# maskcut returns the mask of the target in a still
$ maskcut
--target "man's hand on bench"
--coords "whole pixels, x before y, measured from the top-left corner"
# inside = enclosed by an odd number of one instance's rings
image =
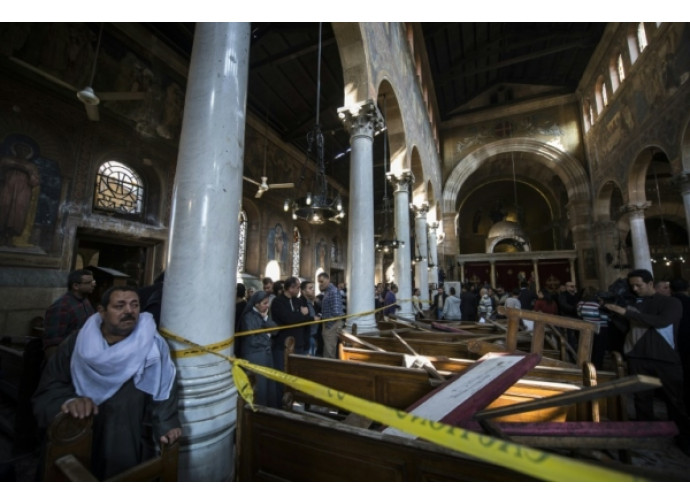
[[[173,428],[168,431],[165,435],[161,436],[160,441],[161,444],[172,444],[181,436],[182,432],[181,428]]]
[[[98,406],[88,397],[77,397],[68,400],[63,403],[61,407],[61,411],[72,416],[72,417],[82,419],[92,415],[98,414]]]

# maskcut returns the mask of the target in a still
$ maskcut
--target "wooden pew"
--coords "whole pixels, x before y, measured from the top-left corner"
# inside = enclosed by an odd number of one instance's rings
[[[597,324],[582,320],[526,310],[498,307],[498,313],[507,317],[507,324],[506,345],[508,352],[517,349],[518,341],[517,337],[520,320],[528,320],[534,322],[530,352],[542,354],[544,347],[545,331],[547,324],[566,329],[573,329],[579,331],[578,345],[576,363],[579,367],[591,360],[591,354],[594,334],[598,332],[599,328]]]
[[[317,382],[324,385],[361,398],[403,410],[434,389],[425,370],[329,359],[317,359],[288,352],[286,360],[286,373]],[[487,409],[515,404],[580,389],[577,385],[562,383],[527,380],[520,380],[490,405]],[[573,404],[529,412],[523,415],[501,417],[501,421],[562,421],[578,419],[576,406]],[[286,386],[286,405],[296,401],[311,405],[328,406],[325,402]]]
[[[598,371],[589,363],[581,369],[560,367],[538,366],[529,372],[525,378],[572,384],[589,387],[610,382],[625,375],[625,373],[615,373],[608,371]],[[363,348],[348,347],[340,344],[339,349],[339,359],[383,365],[409,367],[410,356],[404,353],[394,352],[381,352]],[[611,420],[627,420],[625,396],[604,397],[596,402],[580,408],[579,417],[597,421],[601,418]],[[455,374],[464,372],[475,360],[469,359],[438,357],[430,356],[428,361],[441,373]]]
[[[530,477],[512,470],[475,459],[425,441],[405,439],[349,425],[322,417],[302,414],[257,405],[254,412],[238,395],[237,448],[237,480],[242,481],[354,481],[359,482],[382,481],[536,481]],[[327,359],[310,359],[334,362]]]
[[[91,460],[92,440],[92,418],[76,419],[66,413],[59,413],[48,428],[47,433],[47,439],[43,470],[43,481],[98,481],[89,470]],[[161,455],[145,461],[107,480],[111,482],[120,481],[135,482],[154,481],[169,482],[178,481],[178,464],[179,442],[168,445],[161,445]]]

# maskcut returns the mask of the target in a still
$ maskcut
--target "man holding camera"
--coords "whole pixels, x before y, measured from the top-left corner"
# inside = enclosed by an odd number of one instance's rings
[[[634,305],[623,307],[610,303],[603,306],[611,312],[624,316],[630,323],[630,329],[626,337],[624,349],[630,374],[640,374],[658,377],[662,383],[662,390],[670,419],[677,423],[680,433],[679,440],[682,449],[686,451],[690,449],[690,422],[682,399],[683,375],[680,358],[675,345],[675,338],[682,315],[682,304],[677,299],[662,295],[656,292],[652,274],[648,270],[638,269],[630,272],[627,277],[631,289],[639,299]],[[654,420],[653,403],[654,389],[634,394],[636,414],[638,420]]]

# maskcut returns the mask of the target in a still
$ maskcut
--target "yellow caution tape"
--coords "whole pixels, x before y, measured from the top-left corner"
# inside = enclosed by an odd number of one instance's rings
[[[273,369],[253,364],[245,360],[227,356],[212,350],[208,352],[231,361],[233,378],[238,392],[253,407],[253,393],[249,380],[241,368],[246,368],[256,373],[284,384],[343,409],[464,454],[547,481],[578,482],[646,481],[633,475],[564,457],[428,419],[363,399],[314,382]],[[208,349],[161,328],[161,333],[169,338],[204,350]]]

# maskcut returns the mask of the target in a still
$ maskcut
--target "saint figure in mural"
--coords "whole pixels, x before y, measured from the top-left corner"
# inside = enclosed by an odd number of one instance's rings
[[[274,228],[270,229],[268,235],[268,261],[274,260],[279,263],[281,270],[281,274],[286,271],[287,259],[287,249],[286,245],[287,241],[287,235],[280,223],[276,223]]]
[[[18,141],[10,145],[9,152],[0,159],[0,236],[5,243],[11,237],[15,243],[19,237],[20,241],[27,242],[30,229],[27,225],[29,216],[35,214],[40,179],[38,168],[31,160],[34,156],[34,149],[28,144]],[[28,233],[24,230],[28,228]]]

